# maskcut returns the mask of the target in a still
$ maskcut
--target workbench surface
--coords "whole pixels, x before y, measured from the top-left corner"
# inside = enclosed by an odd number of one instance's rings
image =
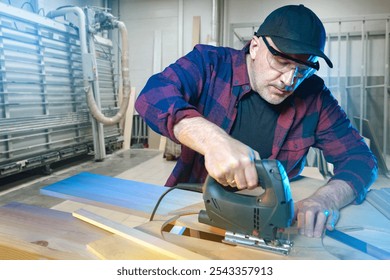
[[[223,231],[197,222],[197,212],[204,207],[202,197],[199,193],[180,190],[173,190],[162,200],[153,221],[149,221],[150,215],[159,198],[168,188],[157,185],[84,172],[43,188],[42,194],[59,197],[67,200],[51,209],[16,203],[12,203],[0,208],[0,259],[188,259],[334,259],[375,259],[372,255],[363,253],[328,237],[320,238],[309,238],[298,235],[292,230],[288,237],[294,242],[293,249],[288,256],[242,247],[228,245],[221,242]],[[390,252],[390,221],[367,201],[359,205],[351,205],[341,210],[341,217],[336,228],[386,251]],[[303,178],[290,183],[294,201],[310,196],[325,181],[311,178]],[[92,222],[79,219],[85,215],[89,218],[97,218]]]

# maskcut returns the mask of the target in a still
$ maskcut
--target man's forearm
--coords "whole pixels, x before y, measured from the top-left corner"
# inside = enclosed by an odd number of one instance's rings
[[[330,201],[334,201],[334,207],[338,209],[340,209],[351,203],[356,197],[356,196],[353,190],[345,181],[339,180],[333,180],[329,182],[329,183],[322,187],[318,189],[314,195],[322,197]]]
[[[230,136],[227,133],[219,127],[213,123],[201,117],[195,117],[193,118],[187,118],[183,119],[178,123],[174,127],[174,133],[176,138],[184,145],[194,150],[203,155],[205,155],[207,150],[210,146],[215,144],[221,138],[226,138]]]
[[[221,128],[205,119],[201,117],[184,118],[174,126],[174,133],[176,138],[184,145],[203,155],[205,159],[205,167],[209,174],[221,184],[226,186],[229,185],[242,189],[247,188],[255,188],[258,184],[258,177],[255,167],[254,160],[259,158],[259,154],[248,146],[233,138]]]

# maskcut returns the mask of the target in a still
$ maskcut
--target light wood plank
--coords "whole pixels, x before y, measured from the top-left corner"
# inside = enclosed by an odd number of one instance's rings
[[[66,212],[71,213],[80,209],[83,209],[101,216],[114,221],[125,225],[131,227],[135,227],[142,224],[148,222],[149,218],[141,217],[129,214],[108,209],[86,204],[70,201],[65,201],[51,208],[57,210]]]
[[[132,87],[131,89],[128,107],[124,120],[124,130],[123,134],[124,136],[123,149],[126,150],[130,149],[133,123],[133,118],[135,109],[134,106],[136,97],[135,96],[136,94],[135,87]]]
[[[201,25],[201,17],[199,16],[193,16],[193,20],[192,35],[192,46],[196,46],[195,45],[200,43]]]
[[[169,257],[154,250],[149,249],[144,246],[115,234],[112,235],[93,242],[87,245],[88,250],[97,256],[98,258],[106,260],[165,260],[174,259]]]
[[[197,222],[197,215],[190,215],[184,217],[176,217],[176,220],[171,218],[168,223],[174,223],[180,225],[185,225],[190,231],[193,225],[196,232],[201,234],[188,236],[173,234],[163,230],[167,222],[161,220],[154,223],[146,223],[135,228],[140,231],[163,238],[168,241],[182,247],[213,259],[252,259],[314,259],[338,259],[323,248],[321,238],[309,238],[302,236],[296,234],[290,234],[291,240],[295,243],[289,256],[286,256],[258,249],[239,246],[234,246],[222,243],[218,241],[223,239],[220,235],[224,235],[221,229],[214,228],[206,225],[204,226]],[[187,221],[182,221],[183,218]]]
[[[159,150],[161,151],[165,151],[166,146],[167,142],[167,138],[163,136],[161,136],[159,146]]]
[[[15,238],[15,237],[0,233],[0,260],[80,260],[87,259],[86,257],[72,252],[66,252],[53,249],[43,246],[46,244],[41,245],[28,242]]]
[[[123,225],[104,218],[100,216],[90,212],[81,209],[74,212],[73,216],[78,218],[84,221],[111,232],[130,240],[166,256],[170,258],[177,259],[207,259],[206,257],[202,256],[168,242],[164,240],[140,231],[136,229],[127,227]]]
[[[11,236],[22,243],[24,242],[34,244],[44,244],[48,250],[53,250],[72,253],[81,256],[81,258],[92,259],[96,258],[86,248],[86,244],[104,237],[111,235],[105,231],[84,223],[74,218],[71,214],[51,209],[34,206],[14,202],[0,207],[0,234],[7,236]]]

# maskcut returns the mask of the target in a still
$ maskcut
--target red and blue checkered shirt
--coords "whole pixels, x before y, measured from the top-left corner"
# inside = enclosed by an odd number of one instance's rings
[[[136,110],[153,130],[178,143],[174,135],[173,128],[181,119],[202,116],[230,133],[237,114],[237,105],[240,99],[251,90],[245,58],[248,49],[237,50],[229,48],[198,45],[192,51],[169,66],[163,72],[153,75],[148,81],[136,101]],[[368,189],[377,177],[377,163],[374,156],[358,132],[351,124],[345,113],[331,93],[325,86],[323,80],[315,75],[304,81],[289,98],[284,101],[284,107],[278,119],[270,159],[278,159],[285,168],[290,179],[299,175],[305,164],[306,156],[310,147],[316,147],[322,150],[326,160],[334,165],[334,175],[331,180],[337,179],[346,181],[356,193],[356,203],[361,203],[364,199]],[[166,186],[173,186],[180,182],[203,183],[207,175],[202,155],[183,145],[180,156],[172,173],[166,182]]]

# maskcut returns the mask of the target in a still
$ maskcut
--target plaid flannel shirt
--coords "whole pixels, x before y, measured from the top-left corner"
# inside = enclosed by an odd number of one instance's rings
[[[222,128],[229,134],[237,114],[237,104],[241,98],[251,90],[247,71],[246,60],[247,47],[241,50],[203,45],[197,45],[192,51],[169,66],[162,72],[152,76],[140,93],[135,105],[137,111],[154,131],[178,143],[173,131],[174,125],[184,118],[202,116]],[[316,147],[322,150],[327,161],[334,165],[334,175],[331,180],[337,179],[346,181],[353,189],[356,195],[355,203],[361,203],[364,199],[368,189],[377,177],[377,161],[336,100],[325,86],[323,80],[315,75],[304,81],[289,98],[284,101],[284,108],[277,121],[274,138],[271,159],[278,159],[282,164],[291,180],[299,175],[305,164],[306,156],[310,147]],[[166,182],[166,186],[173,186],[180,182],[203,183],[207,175],[203,156],[183,145],[180,157],[172,173]]]

